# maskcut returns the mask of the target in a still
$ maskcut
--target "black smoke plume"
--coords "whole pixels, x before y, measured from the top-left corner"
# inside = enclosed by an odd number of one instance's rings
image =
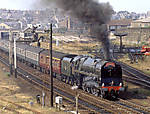
[[[57,4],[55,5],[61,8],[72,16],[77,18],[84,23],[88,23],[92,26],[90,26],[92,36],[93,35],[97,37],[95,38],[101,42],[104,49],[105,59],[110,59],[109,49],[110,45],[108,37],[108,32],[106,24],[111,18],[112,12],[113,14],[113,10],[112,7],[108,4],[110,3],[100,3],[96,0],[41,0],[41,2],[47,5],[51,4],[52,2]]]

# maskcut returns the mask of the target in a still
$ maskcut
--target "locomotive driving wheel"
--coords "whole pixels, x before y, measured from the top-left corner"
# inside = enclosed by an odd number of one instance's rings
[[[83,84],[82,88],[85,92],[87,87],[86,85],[87,84]]]
[[[91,93],[91,88],[89,87],[85,84],[84,85],[83,83],[82,88],[85,92]]]
[[[84,85],[83,83],[82,88],[85,92],[91,93],[91,88],[89,87],[85,84]]]
[[[75,82],[75,86],[78,86],[80,89],[80,80],[77,78]]]
[[[92,87],[91,89],[91,93],[96,96],[100,95],[99,94],[99,90],[95,87]]]
[[[86,87],[86,91],[89,93],[91,93],[91,88],[90,87]]]
[[[111,90],[110,95],[110,96],[112,99],[116,99],[116,95],[114,90]]]
[[[104,90],[100,89],[100,97],[103,98],[105,97],[105,93]]]

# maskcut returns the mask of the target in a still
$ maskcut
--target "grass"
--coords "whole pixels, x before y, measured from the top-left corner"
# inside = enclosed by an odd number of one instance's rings
[[[147,96],[150,96],[150,90],[143,89],[139,89],[138,92],[141,94],[143,94]]]
[[[149,65],[150,61],[150,56],[144,56],[144,59],[142,60],[138,60],[138,63],[134,62],[132,65],[131,62],[129,59],[127,54],[125,55],[123,56],[125,57],[120,58],[119,61],[123,62],[137,69],[138,69],[147,74],[150,75],[150,63]]]
[[[5,72],[5,75],[9,77],[10,77],[10,72]]]
[[[99,45],[99,43],[95,42],[85,43],[81,43],[77,41],[73,42],[67,42],[69,43],[63,42],[59,44],[61,45],[57,46],[55,44],[53,45],[53,49],[58,51],[62,51],[66,53],[77,54],[88,54],[88,52],[92,50],[98,48],[94,46]],[[100,46],[99,48],[101,48]]]

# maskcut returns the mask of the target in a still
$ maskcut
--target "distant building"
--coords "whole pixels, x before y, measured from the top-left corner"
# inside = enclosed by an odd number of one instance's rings
[[[132,20],[130,19],[122,19],[120,20],[112,20],[108,23],[108,27],[109,31],[114,32],[117,30],[115,29],[120,29],[120,28],[132,26],[131,25]]]
[[[61,20],[61,22],[60,20],[58,24],[59,28],[67,28],[68,26],[68,18],[64,19]]]
[[[8,25],[4,23],[0,23],[0,29],[9,29],[12,28]]]
[[[131,23],[131,27],[150,27],[150,17],[147,18],[138,20],[136,20]]]
[[[147,17],[150,17],[150,11],[147,12]]]

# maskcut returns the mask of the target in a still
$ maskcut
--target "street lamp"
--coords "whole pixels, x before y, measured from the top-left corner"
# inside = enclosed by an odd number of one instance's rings
[[[75,96],[76,100],[76,114],[78,114],[78,101],[79,95],[77,91],[78,87],[79,86],[74,86],[70,89],[75,90],[76,90],[76,98]]]

